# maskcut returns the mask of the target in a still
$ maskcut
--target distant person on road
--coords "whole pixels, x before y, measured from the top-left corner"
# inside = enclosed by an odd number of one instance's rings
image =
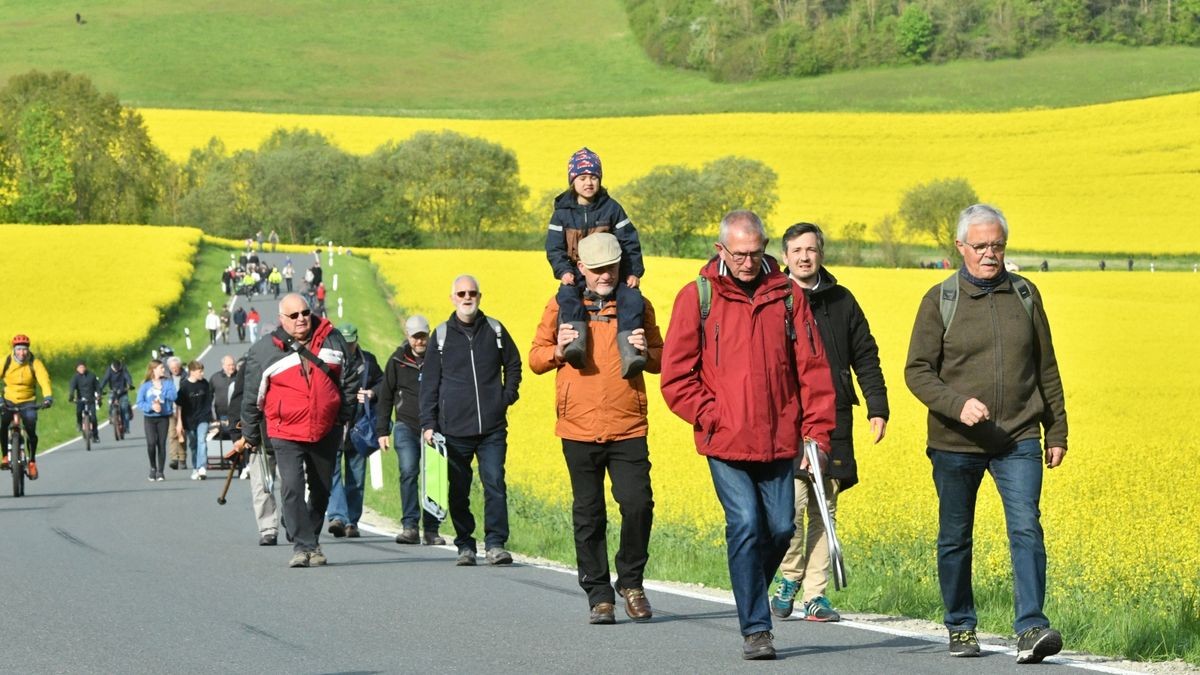
[[[953,277],[929,290],[921,300],[911,338],[905,374],[907,386],[929,410],[927,451],[939,500],[938,574],[951,656],[980,656],[972,581],[972,546],[977,494],[984,474],[990,472],[1004,506],[1013,567],[1018,663],[1037,663],[1061,650],[1062,639],[1043,612],[1046,580],[1046,552],[1039,508],[1044,463],[1051,470],[1062,463],[1067,449],[1067,421],[1063,388],[1041,295],[1032,283],[1005,270],[1004,257],[1010,233],[1002,212],[991,206],[977,203],[961,212],[958,222],[956,245],[965,263]],[[1040,442],[1044,427],[1045,450]]]
[[[615,291],[618,330],[615,338],[621,358],[623,377],[634,377],[644,366],[645,354],[631,348],[627,339],[632,331],[643,327],[644,302],[638,286],[645,270],[637,231],[622,207],[601,185],[602,171],[600,157],[585,146],[572,155],[568,162],[568,190],[556,197],[545,244],[546,253],[554,275],[561,283],[556,298],[561,315],[559,323],[570,323],[579,337],[564,350],[566,363],[576,368],[582,367],[587,352],[588,316],[583,304],[585,289],[582,276],[577,269],[579,260],[578,247],[580,241],[593,233],[605,232],[613,234],[620,243],[622,253],[619,285]]]
[[[263,245],[264,237],[263,233],[260,228],[256,233],[255,237],[256,247],[257,252],[262,253],[263,251]]]
[[[179,432],[185,436],[187,448],[192,457],[192,480],[205,480],[207,472],[207,434],[209,425],[212,420],[214,393],[211,384],[204,377],[204,366],[200,361],[194,360],[188,364],[188,377],[181,383],[177,398],[180,413]]]
[[[69,395],[68,400],[76,403],[76,429],[82,431],[82,422],[84,413],[88,415],[91,426],[91,434],[93,442],[99,442],[97,412],[97,405],[99,401],[100,382],[96,375],[89,371],[85,362],[81,360],[77,363],[76,370],[69,384]]]
[[[287,293],[294,292],[293,281],[295,274],[295,270],[290,258],[287,258],[281,273],[285,283]]]
[[[233,311],[232,319],[238,335],[239,342],[245,342],[246,338],[246,331],[247,315],[244,309],[239,306]]]
[[[280,242],[280,238],[276,230],[273,229],[270,233],[269,237],[269,241],[271,248],[271,252],[275,253]]]
[[[249,336],[249,340],[252,344],[258,341],[260,322],[261,318],[256,308],[252,306],[246,318],[246,325]]]
[[[177,390],[162,361],[155,359],[149,362],[144,380],[138,389],[136,402],[143,415],[150,468],[149,481],[165,481],[164,471],[167,439],[171,431],[171,421],[174,416]]]
[[[616,289],[621,285],[621,246],[615,235],[603,232],[589,235],[578,242],[578,273],[585,282],[583,301],[589,320],[587,328],[595,338],[581,367],[565,367],[564,349],[577,338],[577,328],[561,319],[557,299],[549,300],[530,349],[529,366],[537,374],[556,371],[556,433],[560,438],[572,486],[574,531],[578,582],[588,596],[590,624],[614,624],[614,606],[618,593],[624,600],[625,614],[638,623],[652,619],[652,608],[642,587],[654,513],[648,449],[645,381],[640,373],[630,378],[623,377],[618,338]],[[641,326],[625,337],[631,347],[645,355],[645,372],[656,373],[660,370],[663,341],[651,303],[645,300]],[[614,593],[608,562],[606,501],[604,488],[606,471],[621,514],[620,546],[615,557],[618,577]]]
[[[23,334],[18,334],[11,339],[12,351],[5,359],[0,372],[0,379],[4,386],[4,403],[18,408],[29,443],[27,473],[31,480],[37,480],[36,452],[38,443],[37,426],[38,415],[37,388],[40,388],[45,408],[53,405],[52,384],[49,374],[42,361],[30,351],[31,338]],[[8,441],[12,415],[4,414],[0,416],[0,446],[2,450],[1,469],[9,469]]]
[[[1132,257],[1129,257],[1127,261],[1127,269],[1128,271],[1132,271],[1134,266],[1134,261]]]
[[[701,270],[702,279],[687,284],[676,297],[664,349],[661,384],[664,399],[673,412],[693,426],[697,451],[706,457],[716,491],[725,513],[728,566],[743,639],[742,659],[752,660],[776,658],[768,596],[770,580],[786,553],[795,529],[795,460],[806,438],[817,442],[823,459],[828,457],[831,433],[835,425],[835,399],[828,363],[805,295],[797,289],[765,252],[768,241],[761,219],[751,211],[732,211],[721,220],[715,256]],[[709,296],[707,318],[704,311],[701,283]]]
[[[1042,272],[1049,272],[1049,264],[1047,260],[1043,259],[1038,269]]]
[[[132,409],[128,394],[133,385],[131,376],[121,360],[117,359],[112,362],[106,372],[100,388],[101,396],[108,390],[112,391],[109,397],[109,406],[117,405],[123,417],[124,429],[128,432],[132,419]]]
[[[213,307],[209,307],[208,312],[205,318],[205,328],[208,330],[210,338],[210,345],[216,344],[217,336],[221,325],[220,318]]]
[[[1105,271],[1106,267],[1106,261],[1102,258],[1099,263],[1099,268],[1101,272]]]
[[[169,465],[172,470],[186,470],[188,462],[184,434],[180,431],[181,423],[178,406],[176,404],[167,437],[167,448],[170,461]],[[177,396],[183,381],[188,377],[184,370],[182,360],[171,352],[166,361],[167,374],[172,380]]]
[[[337,538],[346,537],[356,538],[360,536],[358,522],[362,515],[366,473],[366,456],[357,450],[348,433],[337,451],[334,466],[330,499],[326,516],[329,523],[328,532]],[[337,329],[349,347],[347,372],[359,378],[359,385],[356,393],[354,418],[349,424],[354,424],[367,414],[368,406],[373,412],[376,401],[375,390],[382,381],[383,374],[375,356],[359,346],[357,328],[348,322]]]
[[[281,271],[276,267],[272,267],[267,279],[270,286],[270,289],[275,299],[279,298],[281,289],[283,282],[283,276]]]
[[[484,497],[485,559],[491,565],[511,565],[512,557],[505,547],[509,537],[509,526],[505,469],[507,449],[507,408],[517,401],[522,372],[520,355],[509,333],[498,320],[485,315],[479,307],[482,296],[477,280],[469,275],[460,275],[453,283],[450,298],[456,309],[434,332],[435,353],[426,358],[422,369],[420,399],[420,419],[424,441],[431,444],[434,432],[443,434],[446,440],[449,481],[449,511],[456,534],[457,566],[474,566],[476,562],[475,520],[470,508],[470,491],[472,480],[472,459],[477,459]]]
[[[343,438],[343,425],[352,419],[359,380],[349,370],[349,347],[328,321],[315,318],[302,295],[288,294],[279,301],[279,327],[250,348],[247,357],[242,415],[243,448],[257,449],[263,446],[262,421],[278,464],[285,523],[294,544],[290,567],[325,566],[327,559],[318,543],[329,498],[336,451]]]
[[[223,344],[228,344],[229,333],[232,321],[232,315],[229,309],[229,304],[224,304],[219,315],[219,333]]]
[[[399,544],[445,545],[445,541],[439,534],[440,522],[419,504],[419,479],[422,438],[419,417],[419,398],[421,369],[426,357],[430,331],[429,321],[422,314],[408,317],[405,325],[407,341],[395,350],[384,366],[384,379],[379,388],[376,432],[381,451],[385,451],[394,446],[399,470],[399,493],[401,504],[401,530],[394,540]],[[389,426],[393,413],[396,419],[389,438]],[[418,524],[423,525],[423,536],[418,529]]]
[[[867,417],[875,444],[885,436],[889,410],[886,387],[881,369],[877,345],[863,311],[852,293],[824,267],[824,234],[816,224],[798,223],[787,229],[782,238],[782,251],[790,279],[804,291],[821,337],[832,377],[835,395],[836,424],[831,436],[830,465],[824,473],[823,489],[829,514],[836,526],[838,496],[858,483],[853,437],[853,406],[860,405],[851,378],[852,369],[867,402]],[[840,615],[831,605],[826,595],[831,564],[828,535],[821,517],[816,493],[808,471],[801,471],[798,462],[795,480],[796,529],[780,567],[780,583],[771,601],[771,611],[776,617],[787,618],[793,614],[795,596],[800,592],[802,619],[819,622],[840,621]]]
[[[320,264],[319,253],[319,249],[317,249],[317,259],[312,267],[309,268],[308,273],[306,273],[306,281],[311,288],[315,290],[319,285],[323,283],[323,272]]]

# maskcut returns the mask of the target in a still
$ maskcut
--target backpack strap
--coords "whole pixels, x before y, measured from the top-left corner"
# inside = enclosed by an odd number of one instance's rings
[[[447,326],[446,322],[442,322],[435,328],[435,336],[436,346],[440,356],[443,352],[447,331]]]
[[[941,282],[939,307],[943,325],[943,336],[947,333],[953,319],[956,309],[959,295],[958,274],[956,273]],[[1009,275],[1011,283],[1026,313],[1032,321],[1034,306],[1031,288],[1027,280],[1020,276],[1010,272]]]
[[[1028,316],[1032,321],[1034,305],[1033,305],[1032,292],[1028,281],[1022,277],[1012,273],[1009,273],[1012,285],[1020,300]]]
[[[485,317],[496,336],[496,343],[498,351],[502,351],[502,340],[503,330],[502,326],[498,320],[489,316]]]
[[[320,370],[336,385],[338,384],[338,379],[328,364],[314,354],[301,343],[284,331],[282,327],[279,327],[271,334],[281,341],[286,349],[297,353],[300,357],[309,361]],[[338,387],[340,393],[342,387]]]
[[[706,320],[711,310],[712,292],[711,285],[708,279],[702,275],[698,275],[695,282],[698,292],[698,299],[700,311],[700,325],[701,345],[703,346],[705,339],[705,326]]]
[[[11,364],[12,360],[11,354],[6,356],[2,370],[0,370],[0,379],[2,379],[7,373]]]
[[[435,328],[435,342],[440,356],[443,351],[447,333],[447,326],[446,322],[442,322]],[[496,319],[489,316],[486,319],[496,336],[496,343],[497,349],[502,351],[502,344],[503,328],[501,323]]]

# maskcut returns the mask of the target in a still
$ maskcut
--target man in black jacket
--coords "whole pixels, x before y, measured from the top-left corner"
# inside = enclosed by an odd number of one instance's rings
[[[69,401],[76,402],[76,419],[77,429],[82,430],[82,424],[83,414],[88,414],[91,425],[91,433],[93,442],[99,441],[97,426],[96,406],[99,400],[100,383],[95,374],[89,371],[84,361],[80,360],[77,364],[76,373],[72,378],[69,385]]]
[[[852,368],[867,402],[867,415],[875,444],[884,438],[889,411],[886,388],[880,365],[877,346],[863,311],[852,294],[823,267],[824,239],[819,226],[800,222],[789,228],[783,236],[783,254],[792,280],[805,291],[822,339],[832,375],[836,398],[836,426],[831,438],[830,464],[826,472],[824,489],[831,518],[835,520],[838,495],[858,482],[852,435],[853,421],[852,406],[859,404],[851,378]],[[796,594],[801,591],[803,618],[810,621],[827,622],[841,620],[825,596],[830,564],[828,539],[808,474],[798,472],[796,480],[796,530],[780,568],[780,585],[771,600],[772,613],[784,619],[792,614]]]
[[[435,431],[446,437],[449,480],[449,510],[456,534],[457,564],[462,566],[476,565],[475,521],[470,509],[469,495],[472,478],[471,460],[477,458],[484,494],[485,551],[487,562],[493,565],[510,564],[513,558],[505,548],[509,534],[504,464],[507,451],[507,408],[517,401],[521,373],[521,357],[509,334],[497,320],[486,316],[479,308],[481,294],[476,278],[463,274],[453,282],[451,297],[456,311],[434,331],[435,353],[425,360],[422,370],[420,397],[420,421],[425,442],[429,444]]]
[[[414,314],[406,320],[407,341],[395,350],[385,365],[383,382],[379,389],[378,412],[376,432],[381,450],[386,451],[392,444],[389,434],[389,423],[394,411],[395,421],[392,429],[400,476],[399,490],[402,507],[402,529],[394,541],[400,544],[444,545],[445,541],[439,534],[439,520],[422,508],[418,500],[418,483],[420,467],[421,439],[419,416],[419,399],[421,368],[426,357],[430,331],[429,321],[423,316]],[[424,537],[420,537],[418,531],[418,518],[424,521]]]

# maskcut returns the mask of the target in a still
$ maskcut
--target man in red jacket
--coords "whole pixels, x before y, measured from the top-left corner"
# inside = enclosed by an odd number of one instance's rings
[[[316,317],[303,296],[294,293],[284,296],[279,303],[280,327],[254,344],[247,354],[242,420],[243,445],[252,451],[262,446],[260,422],[265,419],[266,433],[274,453],[280,478],[283,512],[289,536],[294,540],[294,552],[289,567],[324,566],[327,561],[318,543],[331,490],[334,459],[342,439],[343,425],[353,417],[361,372],[345,372],[350,363],[346,341],[327,320]],[[304,494],[307,481],[308,503]]]
[[[669,408],[693,426],[697,451],[707,458],[716,492],[725,512],[728,564],[743,640],[743,659],[775,659],[768,587],[794,533],[794,461],[805,438],[816,440],[825,458],[835,421],[834,389],[824,351],[806,299],[764,251],[768,240],[761,219],[751,211],[732,211],[721,220],[716,256],[701,269],[701,278],[681,289],[675,301],[663,354],[661,389]]]

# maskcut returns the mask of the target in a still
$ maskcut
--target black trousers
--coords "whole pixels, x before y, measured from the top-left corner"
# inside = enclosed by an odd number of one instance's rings
[[[611,480],[612,495],[619,507],[621,518],[620,543],[615,558],[618,588],[642,588],[653,519],[653,498],[649,472],[651,467],[646,438],[641,437],[604,444],[563,439],[562,444],[573,492],[573,520],[579,584],[587,594],[590,606],[603,602],[615,602],[615,593],[610,581],[606,535],[607,523],[604,483],[606,470]]]
[[[315,442],[299,442],[271,437],[270,442],[274,452],[279,475],[283,517],[288,534],[292,537],[295,551],[311,551],[317,549],[332,486],[332,475],[336,452],[342,437],[342,426],[336,425],[326,436]],[[308,490],[308,502],[304,501],[306,485]]]
[[[166,447],[169,431],[171,416],[160,416],[154,417],[143,415],[150,468],[160,473],[165,469],[166,457]]]

